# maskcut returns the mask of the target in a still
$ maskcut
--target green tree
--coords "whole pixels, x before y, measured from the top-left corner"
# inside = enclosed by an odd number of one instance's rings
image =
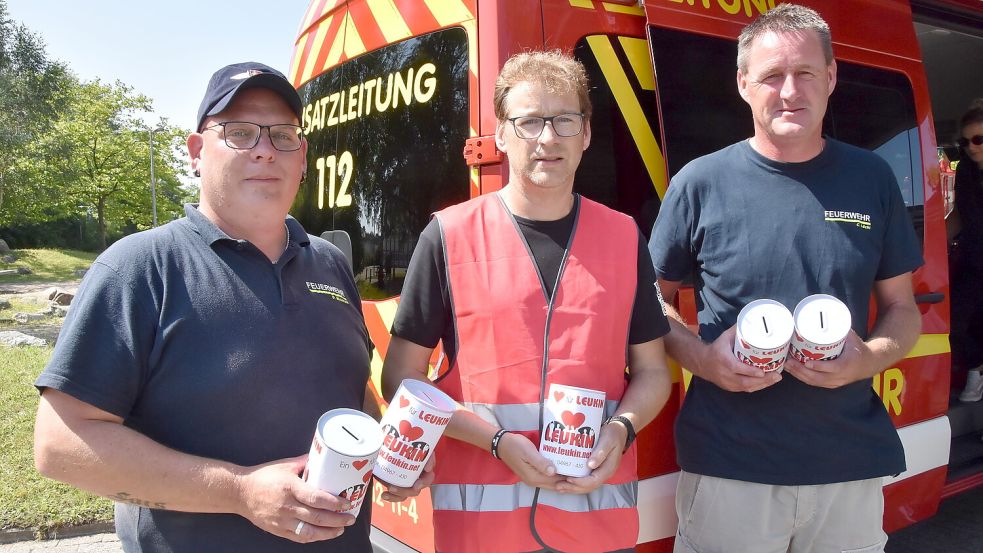
[[[48,59],[42,38],[11,19],[4,0],[0,0],[0,227],[10,228],[95,218],[99,244],[105,249],[108,230],[115,235],[150,228],[153,216],[150,180],[150,137],[153,130],[158,221],[167,221],[181,214],[181,205],[195,193],[182,185],[189,180],[181,152],[185,131],[164,122],[152,127],[143,119],[151,109],[151,100],[122,83],[82,82],[63,64]]]
[[[67,93],[60,117],[38,142],[38,158],[45,160],[41,171],[43,182],[58,183],[59,194],[53,201],[54,210],[63,213],[83,213],[90,210],[95,217],[100,246],[106,248],[107,225],[131,226],[133,230],[149,228],[152,220],[152,203],[150,181],[150,129],[140,116],[151,110],[151,100],[123,83],[104,84],[97,80],[80,84]],[[180,213],[181,205],[188,193],[180,187],[176,142],[184,133],[181,129],[163,123],[154,133],[158,220],[168,221]]]
[[[37,180],[30,154],[40,134],[46,131],[59,116],[59,107],[64,93],[77,83],[63,64],[48,60],[42,38],[10,19],[4,0],[0,0],[0,153],[0,217],[0,224],[51,217],[50,206],[44,199],[53,191]]]

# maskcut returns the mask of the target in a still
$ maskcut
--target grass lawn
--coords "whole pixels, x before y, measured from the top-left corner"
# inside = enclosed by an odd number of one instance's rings
[[[97,522],[110,522],[113,516],[112,502],[42,477],[35,471],[33,461],[33,436],[34,418],[38,402],[38,394],[32,383],[51,355],[51,348],[34,348],[30,347],[12,348],[0,346],[0,357],[4,358],[0,366],[0,530],[18,528],[36,528],[41,535],[53,528]]]
[[[17,249],[12,252],[18,259],[13,263],[6,263],[0,262],[0,270],[27,267],[34,273],[27,275],[6,275],[0,276],[0,283],[41,282],[63,281],[77,279],[73,274],[75,270],[88,268],[96,257],[96,253],[62,249]]]

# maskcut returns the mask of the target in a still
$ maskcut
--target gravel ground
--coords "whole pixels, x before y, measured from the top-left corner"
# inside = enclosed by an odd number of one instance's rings
[[[3,545],[0,545],[0,553],[122,553],[122,546],[114,533],[104,533],[64,539],[37,541],[26,541]]]
[[[60,288],[74,294],[79,286],[80,280],[73,280],[69,281],[34,283],[0,283],[0,295],[4,295],[25,294],[41,292],[53,287]]]
[[[8,299],[18,296],[30,296],[46,301],[45,292],[51,288],[58,288],[72,294],[76,294],[80,280],[72,281],[36,283],[12,283],[0,284],[0,299],[4,298]],[[60,331],[62,319],[54,319],[58,322],[45,324],[35,323],[15,326],[7,328],[7,330],[15,330],[33,336],[47,340],[49,344],[54,344]]]

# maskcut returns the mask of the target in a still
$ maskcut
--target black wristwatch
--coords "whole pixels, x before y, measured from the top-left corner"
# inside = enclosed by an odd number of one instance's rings
[[[627,429],[627,435],[624,451],[628,450],[636,438],[636,432],[630,420],[626,417],[618,415],[619,416],[613,416],[607,419],[604,423],[606,425],[612,422],[619,422]]]

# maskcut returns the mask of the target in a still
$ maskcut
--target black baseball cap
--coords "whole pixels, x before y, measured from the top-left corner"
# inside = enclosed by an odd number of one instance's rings
[[[252,88],[266,88],[279,94],[290,107],[300,121],[302,110],[302,104],[298,93],[282,73],[264,64],[256,62],[243,62],[229,65],[218,70],[211,77],[198,111],[197,131],[201,131],[202,124],[206,117],[218,114],[226,108],[240,91]]]

